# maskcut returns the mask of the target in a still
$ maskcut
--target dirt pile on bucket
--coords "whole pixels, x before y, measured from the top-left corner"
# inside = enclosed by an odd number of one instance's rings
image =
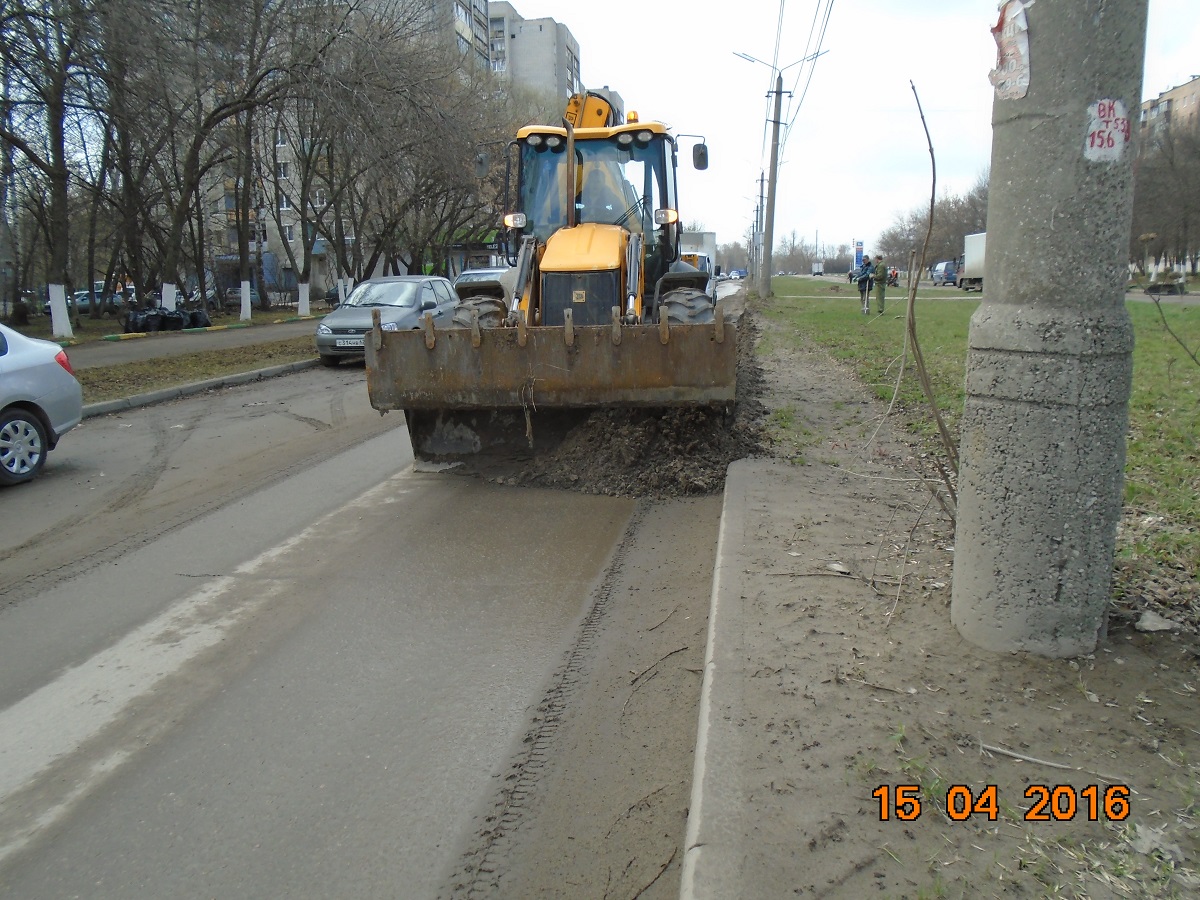
[[[700,408],[672,409],[613,409],[594,412],[572,429],[554,449],[526,462],[510,474],[495,478],[506,483],[548,486],[596,494],[643,497],[665,497],[713,493],[723,489],[726,467],[734,460],[763,454],[764,407],[758,399],[762,386],[762,373],[754,361],[753,348],[756,329],[748,315],[740,320],[737,402],[730,416],[723,411]]]

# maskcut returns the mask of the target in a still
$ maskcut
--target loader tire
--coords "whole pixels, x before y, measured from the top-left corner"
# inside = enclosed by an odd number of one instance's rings
[[[660,313],[665,313],[670,324],[706,324],[714,321],[714,303],[704,291],[692,288],[681,288],[669,292],[661,298],[659,305]]]
[[[507,315],[507,309],[504,300],[495,297],[477,296],[460,301],[452,316],[452,325],[459,327],[470,327],[473,310],[477,312],[480,327],[485,328],[501,327]]]

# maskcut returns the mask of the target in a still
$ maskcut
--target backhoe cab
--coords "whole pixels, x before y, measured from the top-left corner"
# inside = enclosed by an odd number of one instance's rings
[[[731,405],[735,395],[737,331],[705,292],[709,274],[679,260],[680,227],[676,189],[676,141],[661,122],[640,122],[634,113],[622,124],[605,97],[591,92],[571,98],[561,125],[523,127],[510,145],[510,165],[516,162],[516,188],[504,220],[511,264],[516,268],[516,288],[508,293],[497,283],[491,291],[465,299],[455,319],[460,328],[435,331],[431,319],[416,333],[373,331],[367,343],[368,389],[375,409],[403,409],[418,459],[462,457],[497,445],[533,447],[539,430],[534,418],[547,411],[625,406],[650,407]],[[707,167],[706,149],[698,143],[692,163]]]

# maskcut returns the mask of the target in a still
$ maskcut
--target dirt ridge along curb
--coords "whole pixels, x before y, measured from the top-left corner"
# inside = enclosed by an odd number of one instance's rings
[[[453,877],[454,895],[470,898],[494,896],[497,883],[499,844],[519,826],[526,804],[549,761],[555,734],[563,720],[571,694],[582,677],[589,652],[596,643],[628,553],[637,541],[650,501],[641,499],[635,506],[623,535],[593,592],[593,600],[562,666],[552,678],[551,685],[535,709],[540,721],[527,732],[523,740],[525,751],[514,761],[508,777],[477,836],[481,841],[463,853]]]
[[[211,390],[257,381],[277,376],[290,374],[317,366],[317,358],[288,363],[247,372],[213,378],[198,382],[171,387],[123,398],[87,404],[83,409],[83,418],[87,418],[160,403]]]

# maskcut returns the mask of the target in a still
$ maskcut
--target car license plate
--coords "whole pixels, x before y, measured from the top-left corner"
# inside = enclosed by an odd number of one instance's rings
[[[335,346],[343,348],[361,348],[365,347],[364,338],[361,337],[357,338],[339,338],[335,340]]]

